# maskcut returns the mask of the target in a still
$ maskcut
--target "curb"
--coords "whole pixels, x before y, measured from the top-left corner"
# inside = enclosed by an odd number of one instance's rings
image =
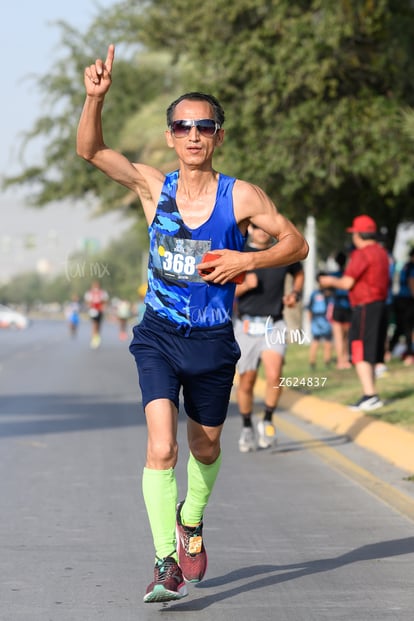
[[[377,454],[399,468],[410,473],[414,473],[414,433],[392,424],[377,420],[370,416],[353,411],[349,408],[338,403],[322,400],[316,397],[301,394],[292,390],[284,389],[281,395],[279,405],[305,421],[309,422],[329,430],[339,435],[345,435],[359,445]],[[256,383],[255,391],[262,396],[264,395],[265,381],[259,377]]]

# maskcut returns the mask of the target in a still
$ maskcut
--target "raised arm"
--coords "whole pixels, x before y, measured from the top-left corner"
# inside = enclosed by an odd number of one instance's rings
[[[115,50],[114,45],[111,44],[108,48],[107,56],[105,61],[98,59],[84,70],[84,82],[86,94],[86,99],[78,127],[77,140],[77,151],[80,156],[95,164],[94,158],[99,158],[99,153],[106,148],[103,138],[101,115],[105,97],[112,83],[112,69]]]
[[[108,147],[104,141],[102,125],[102,113],[105,97],[111,86],[115,47],[111,44],[108,49],[105,61],[98,59],[84,70],[84,81],[86,97],[78,127],[77,136],[77,154],[98,168],[112,179],[136,193],[141,201],[148,221],[152,220],[154,211],[161,189],[164,178],[163,174],[154,168],[141,164],[132,163],[120,153]]]

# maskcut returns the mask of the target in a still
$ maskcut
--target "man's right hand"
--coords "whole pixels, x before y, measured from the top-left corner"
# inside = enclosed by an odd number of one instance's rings
[[[111,76],[115,50],[115,46],[111,43],[108,47],[107,57],[104,62],[100,59],[98,59],[91,65],[85,68],[84,75],[84,82],[87,95],[93,97],[103,97],[110,88],[112,80]]]

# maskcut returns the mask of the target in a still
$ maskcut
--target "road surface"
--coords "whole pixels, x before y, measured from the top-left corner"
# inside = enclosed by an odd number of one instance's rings
[[[133,359],[126,343],[118,340],[116,325],[105,322],[101,349],[89,349],[89,325],[84,322],[76,339],[71,340],[63,321],[37,321],[25,332],[0,331],[0,621],[130,621],[183,619],[190,621],[337,621],[412,621],[414,606],[414,484],[404,480],[403,474],[341,438],[301,423],[285,411],[278,414],[279,441],[275,450],[240,455],[237,444],[241,424],[232,403],[223,434],[223,466],[205,516],[205,539],[210,564],[204,582],[189,586],[189,597],[166,606],[142,603],[146,586],[152,579],[153,549],[141,492],[141,476],[145,455],[145,428]],[[180,458],[177,467],[180,497],[185,495],[186,449],[184,414],[179,417]]]

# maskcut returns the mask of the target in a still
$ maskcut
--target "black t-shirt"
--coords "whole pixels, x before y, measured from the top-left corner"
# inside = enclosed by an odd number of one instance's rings
[[[260,268],[254,271],[258,279],[258,286],[254,289],[250,290],[237,299],[237,303],[238,315],[263,316],[269,316],[277,317],[282,315],[283,309],[283,303],[282,299],[284,295],[285,280],[287,274],[295,275],[304,269],[299,261],[288,266],[280,267]],[[247,244],[244,250],[250,252],[261,251]]]

